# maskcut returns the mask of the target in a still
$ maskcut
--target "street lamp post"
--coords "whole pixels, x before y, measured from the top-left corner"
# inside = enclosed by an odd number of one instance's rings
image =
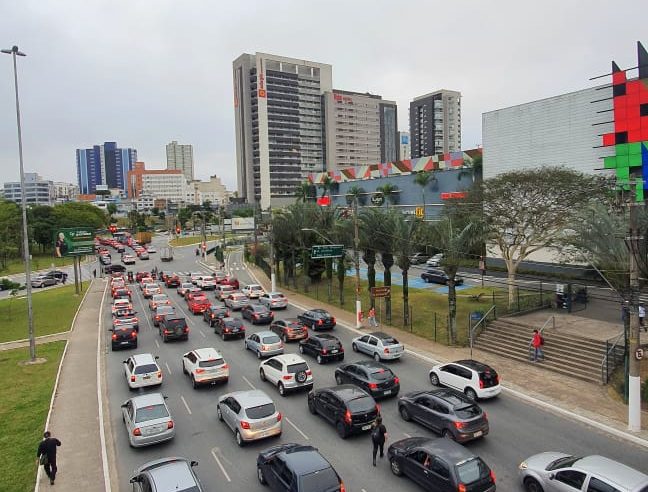
[[[31,274],[31,267],[29,245],[26,196],[23,158],[22,141],[21,122],[19,100],[16,56],[26,56],[26,54],[19,51],[18,46],[14,46],[10,49],[1,49],[2,53],[12,55],[13,61],[17,124],[19,155],[21,194],[22,226],[23,232],[23,253],[25,269],[25,274],[28,314],[28,333],[30,353],[30,358],[33,362],[36,358],[36,348],[34,334],[32,297]]]
[[[362,311],[360,293],[360,269],[359,246],[360,243],[359,238],[358,215],[358,197],[355,195],[353,202],[354,237],[354,251],[355,273],[355,292],[356,314],[356,328],[358,329],[362,328]]]

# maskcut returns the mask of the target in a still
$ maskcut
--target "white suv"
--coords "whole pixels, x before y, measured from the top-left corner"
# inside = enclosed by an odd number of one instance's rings
[[[220,352],[213,348],[202,348],[196,349],[183,355],[182,361],[183,373],[189,375],[193,388],[197,388],[200,384],[212,384],[218,382],[227,382],[229,377],[229,366],[223,358]]]
[[[455,362],[437,365],[432,368],[429,373],[429,378],[431,383],[436,386],[447,386],[463,392],[470,398],[474,400],[478,398],[488,398],[496,396],[501,392],[500,379],[496,371],[487,365],[473,360],[461,360]]]
[[[404,352],[404,345],[390,335],[382,332],[374,332],[352,339],[352,349],[356,352],[363,352],[372,357],[378,362],[382,360],[392,360],[401,358]]]
[[[203,290],[213,290],[215,289],[217,284],[215,279],[211,276],[200,276],[196,281],[196,286],[202,289]]]
[[[163,380],[162,372],[156,361],[158,357],[148,353],[132,355],[128,360],[123,361],[124,365],[126,380],[130,389],[134,389],[144,387],[161,385]]]
[[[259,369],[260,379],[263,381],[269,381],[277,386],[281,396],[285,396],[288,391],[303,389],[308,390],[312,389],[313,385],[313,379],[312,372],[305,360],[300,356],[293,354],[284,354],[272,357],[260,364]]]
[[[242,288],[241,292],[246,295],[251,299],[256,298],[258,299],[261,295],[265,293],[265,291],[261,285],[255,284],[249,284]]]

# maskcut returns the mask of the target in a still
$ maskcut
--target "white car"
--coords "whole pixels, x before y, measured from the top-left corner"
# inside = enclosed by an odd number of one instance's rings
[[[150,386],[157,386],[162,384],[163,378],[163,374],[157,362],[158,357],[148,353],[132,355],[125,362],[123,360],[126,379],[129,388],[132,389]]]
[[[374,332],[352,339],[352,349],[356,352],[362,352],[373,357],[378,363],[382,360],[391,360],[398,359],[404,354],[404,345],[397,340],[392,336],[382,332]]]
[[[211,348],[203,348],[195,349],[183,355],[182,361],[183,373],[188,375],[191,380],[193,388],[197,388],[201,384],[213,384],[217,382],[227,382],[229,378],[229,366],[217,349]]]
[[[249,284],[242,288],[241,292],[246,295],[251,299],[255,298],[257,299],[266,292],[261,285],[255,284]]]
[[[160,285],[154,282],[150,283],[146,283],[143,289],[143,297],[148,299],[149,298],[156,294],[161,294],[162,292]]]
[[[151,393],[131,398],[121,405],[123,418],[128,434],[130,446],[139,447],[151,445],[170,440],[175,437],[175,425],[165,401],[165,397],[159,393]]]
[[[437,365],[432,368],[429,373],[429,378],[431,383],[436,386],[445,386],[450,387],[465,393],[471,399],[496,397],[501,391],[500,378],[496,371],[487,365],[473,360],[461,360],[455,362]]]
[[[196,285],[199,278],[203,276],[203,273],[199,272],[191,272],[190,275],[190,280],[192,283],[192,284]]]
[[[426,266],[433,267],[439,267],[444,257],[443,253],[438,253],[426,261]]]
[[[236,290],[233,286],[229,285],[218,285],[215,292],[215,296],[217,300],[224,301],[228,296],[236,291]]]
[[[148,252],[149,253],[157,253],[157,251],[155,247],[151,246],[150,247],[149,246],[147,250]]]
[[[121,260],[124,265],[131,264],[135,264],[136,262],[136,258],[131,255],[123,255]]]
[[[131,301],[128,299],[117,299],[113,302],[111,311],[114,315],[117,311],[132,309],[133,307]]]
[[[262,294],[259,298],[259,303],[266,306],[270,309],[287,309],[288,301],[284,294],[280,292],[270,292]]]
[[[313,386],[313,379],[312,372],[307,363],[302,357],[294,354],[282,354],[270,358],[262,362],[259,367],[259,373],[261,381],[268,381],[277,386],[281,396],[286,396],[288,391],[301,390],[299,389],[310,390]]]
[[[216,280],[211,276],[200,276],[197,280],[195,285],[203,290],[214,290],[216,287]]]

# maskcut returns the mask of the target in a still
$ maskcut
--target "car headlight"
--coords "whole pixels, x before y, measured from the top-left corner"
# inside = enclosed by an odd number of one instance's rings
[[[518,467],[520,471],[521,470],[526,470],[528,467],[528,465],[526,461],[524,461],[520,463]]]

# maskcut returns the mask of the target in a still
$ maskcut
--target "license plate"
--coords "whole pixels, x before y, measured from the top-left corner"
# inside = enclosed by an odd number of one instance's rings
[[[482,431],[478,431],[473,434],[473,437],[480,437],[484,434],[483,433]]]
[[[151,379],[151,376],[147,375],[142,377],[144,378],[142,379],[147,380]]]
[[[338,352],[338,350],[332,350],[331,353],[333,354],[337,354]]]
[[[371,427],[371,425],[365,425],[364,427],[363,425],[361,429],[364,430],[369,430]]]
[[[121,343],[122,345],[126,345],[130,343],[127,341],[122,341]]]
[[[390,395],[392,392],[391,390],[387,390],[382,394],[386,395]]]

